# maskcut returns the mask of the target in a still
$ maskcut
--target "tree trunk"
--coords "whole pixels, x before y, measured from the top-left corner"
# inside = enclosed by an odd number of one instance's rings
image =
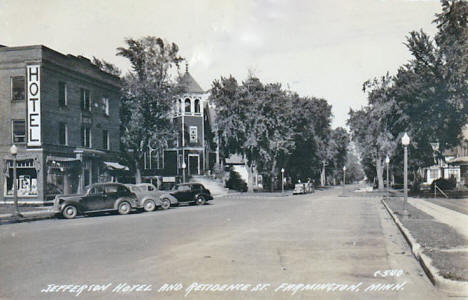
[[[138,184],[142,182],[140,166],[139,165],[137,161],[135,164],[135,183]]]
[[[274,185],[276,181],[276,158],[273,162],[273,164],[271,170],[271,184],[270,191],[273,192],[274,190]]]
[[[378,184],[378,189],[380,190],[384,190],[384,186],[383,171],[383,160],[379,158],[377,158],[376,161],[376,169]]]
[[[322,164],[321,179],[321,186],[325,186],[326,182],[325,166],[325,164]]]
[[[248,165],[246,156],[244,153],[243,158],[245,166],[246,169],[248,173],[248,177],[247,181],[248,191],[251,192],[253,191],[254,181],[253,175],[253,171],[252,166],[250,166]]]

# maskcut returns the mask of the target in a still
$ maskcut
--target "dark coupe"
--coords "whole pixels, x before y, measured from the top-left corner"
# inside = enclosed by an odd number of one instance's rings
[[[180,184],[176,185],[170,193],[165,194],[160,197],[161,201],[167,201],[168,199],[172,199],[177,200],[178,203],[186,203],[190,204],[194,203],[198,205],[203,205],[207,203],[207,201],[214,200],[209,190],[205,188],[202,184],[198,183],[186,183],[184,184]]]
[[[100,183],[89,186],[84,194],[64,195],[56,195],[54,206],[57,213],[68,219],[75,218],[78,214],[82,214],[101,211],[116,211],[120,214],[128,214],[133,209],[138,208],[138,200],[135,194],[130,191],[125,185],[117,183]]]

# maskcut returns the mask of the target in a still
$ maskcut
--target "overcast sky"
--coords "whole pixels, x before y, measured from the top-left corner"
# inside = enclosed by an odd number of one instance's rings
[[[264,82],[278,82],[303,96],[324,97],[333,107],[333,127],[345,125],[349,109],[362,107],[367,101],[361,90],[362,83],[369,78],[383,75],[388,71],[393,73],[410,58],[404,42],[409,31],[422,29],[433,35],[436,27],[431,23],[435,13],[440,12],[440,2],[436,0],[303,0],[299,1],[281,0],[173,0],[169,1],[143,0],[41,0],[0,0],[0,44],[11,46],[42,44],[62,53],[102,58],[119,66],[124,70],[128,69],[128,64],[124,58],[115,56],[116,48],[124,45],[124,37],[139,38],[148,35],[164,38],[179,45],[181,54],[188,60],[191,73],[204,90],[209,90],[214,79],[231,74],[239,80],[244,80],[250,70]]]

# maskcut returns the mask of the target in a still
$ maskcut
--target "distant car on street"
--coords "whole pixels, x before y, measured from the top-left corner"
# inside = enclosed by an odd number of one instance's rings
[[[157,207],[161,207],[163,209],[168,209],[171,204],[168,200],[163,203],[160,199],[160,197],[164,192],[157,189],[153,184],[147,183],[142,183],[140,184],[126,184],[127,187],[137,196],[139,204],[139,208],[143,208],[147,212],[154,211]]]
[[[293,191],[293,195],[311,193],[315,191],[314,187],[312,183],[298,183],[294,185],[296,186],[295,187]]]
[[[198,183],[185,183],[183,184],[179,184],[175,186],[171,192],[162,195],[160,199],[164,202],[165,201],[172,201],[176,200],[179,203],[185,203],[192,204],[203,205],[207,203],[207,201],[214,200],[209,190],[205,188],[202,184]]]
[[[122,184],[116,183],[98,183],[89,186],[84,194],[60,195],[56,195],[54,202],[54,208],[56,213],[60,214],[65,218],[70,219],[74,218],[79,214],[83,214],[101,211],[117,211],[120,215],[128,214],[131,210],[139,207],[139,202],[136,195],[129,188]]]

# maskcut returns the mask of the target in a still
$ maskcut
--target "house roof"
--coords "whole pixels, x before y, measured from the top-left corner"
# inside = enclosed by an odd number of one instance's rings
[[[203,94],[204,92],[197,82],[194,79],[187,70],[183,76],[181,77],[179,81],[179,85],[183,86],[186,93],[190,93],[190,94],[194,93]]]

